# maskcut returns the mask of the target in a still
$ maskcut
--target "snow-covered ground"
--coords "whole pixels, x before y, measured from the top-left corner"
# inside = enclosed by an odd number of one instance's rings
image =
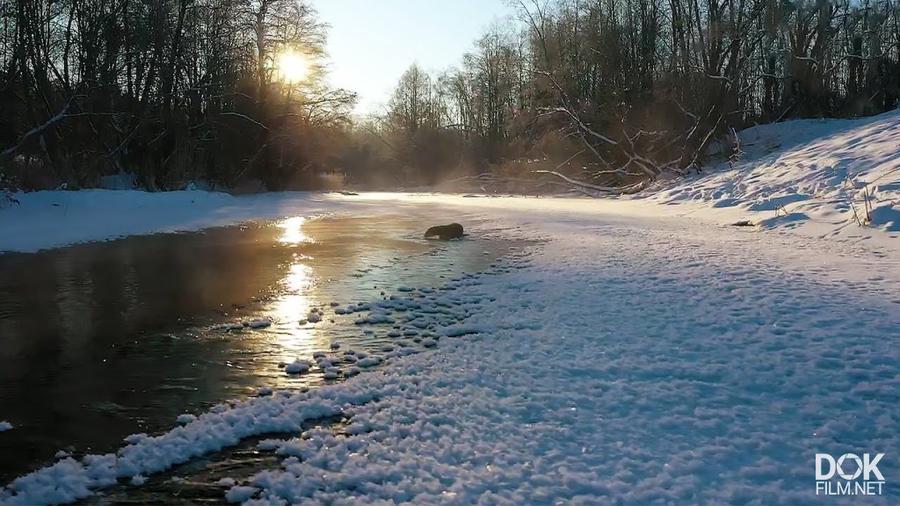
[[[301,192],[291,193],[247,195],[238,197],[223,193],[199,191],[149,192],[133,190],[45,191],[13,194],[18,203],[0,208],[0,251],[30,252],[78,243],[111,239],[132,235],[166,232],[192,231],[210,227],[229,225],[255,219],[279,218],[286,216],[315,214],[329,210],[328,196]]]
[[[104,237],[104,219],[120,224],[112,235],[193,228],[271,215],[427,205],[451,215],[461,207],[484,216],[484,227],[541,242],[514,253],[486,272],[451,281],[441,290],[396,291],[394,301],[373,306],[372,328],[386,329],[380,314],[402,323],[431,322],[437,347],[415,355],[387,357],[381,365],[342,382],[305,392],[283,392],[224,404],[159,436],[134,435],[114,454],[67,458],[19,479],[0,493],[0,504],[38,504],[76,500],[125,478],[137,485],[155,473],[252,435],[294,431],[298,438],[260,443],[284,457],[280,467],[223,481],[223,498],[248,504],[391,503],[428,504],[847,504],[896,504],[900,498],[900,242],[887,221],[862,228],[834,214],[826,234],[813,216],[840,205],[840,198],[800,211],[810,218],[793,228],[767,222],[761,228],[727,226],[737,215],[753,220],[773,211],[753,210],[748,203],[811,191],[772,175],[771,193],[731,185],[743,205],[711,207],[726,198],[717,194],[678,195],[608,200],[462,197],[433,195],[372,194],[355,197],[286,194],[254,197],[231,197],[197,193],[178,194],[183,209],[134,199],[133,219],[95,208],[96,228],[88,233],[49,237],[64,225],[46,224],[46,238],[3,238],[0,249],[29,250]],[[879,468],[885,479],[882,497],[817,497],[814,468],[817,453],[885,453]],[[338,432],[316,429],[300,434],[303,421],[341,414],[350,424]],[[726,187],[731,179],[714,172],[679,187]],[[873,128],[872,138],[885,129],[866,122],[895,122],[886,116],[854,123],[854,130]],[[339,325],[355,325],[359,315],[328,314]],[[874,186],[874,169],[852,173]],[[87,212],[87,203],[70,201],[72,214]],[[4,210],[26,221],[32,216],[14,208]],[[800,141],[781,154],[807,150]],[[839,196],[840,189],[820,187],[820,193]],[[879,184],[878,196],[897,190]],[[0,217],[3,235],[12,222]],[[885,139],[878,160],[888,157]],[[882,181],[897,177],[884,168]],[[793,205],[814,206],[812,197]],[[816,153],[843,157],[823,148]]]
[[[814,235],[864,237],[867,233],[859,224],[900,236],[900,109],[874,117],[854,120],[799,120],[759,126],[742,131],[738,135],[743,154],[734,162],[724,161],[705,170],[703,174],[666,186],[665,182],[654,188],[662,190],[652,195],[651,200],[665,204],[676,204],[685,202],[704,203],[717,210],[728,208],[733,212],[720,214],[747,218],[764,228],[808,228]]]

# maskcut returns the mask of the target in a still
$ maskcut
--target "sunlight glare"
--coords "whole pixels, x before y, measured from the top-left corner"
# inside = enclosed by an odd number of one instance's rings
[[[278,225],[283,231],[281,236],[278,240],[283,244],[298,245],[304,243],[310,243],[314,241],[302,231],[302,227],[306,220],[304,217],[298,216],[286,219]]]
[[[308,56],[293,50],[286,50],[277,57],[277,70],[280,80],[289,83],[297,83],[302,81],[307,78],[310,68]]]
[[[306,318],[311,308],[310,291],[313,287],[313,269],[304,263],[296,262],[291,265],[282,283],[285,290],[272,307],[273,315],[276,321],[285,322],[290,330],[278,333],[277,341],[282,350],[284,360],[289,362],[298,356],[311,353],[324,345],[314,326],[298,324]]]

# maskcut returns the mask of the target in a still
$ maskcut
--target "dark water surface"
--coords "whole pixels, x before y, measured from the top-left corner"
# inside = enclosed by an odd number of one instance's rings
[[[303,217],[181,234],[160,234],[75,246],[34,254],[0,254],[0,419],[12,422],[16,429],[0,433],[0,484],[50,461],[59,449],[101,453],[114,450],[128,433],[167,430],[179,413],[198,412],[223,400],[250,396],[259,387],[288,388],[315,385],[325,381],[315,374],[289,378],[278,364],[307,357],[336,340],[358,349],[376,349],[391,338],[366,334],[352,324],[353,316],[333,318],[329,303],[372,301],[403,286],[435,286],[460,273],[481,270],[511,247],[511,243],[472,236],[463,241],[439,242],[421,240],[421,232],[437,219],[424,211],[397,215]],[[274,324],[259,330],[223,331],[219,326],[260,317],[269,317]],[[324,321],[315,324],[303,322],[312,307],[326,308]]]

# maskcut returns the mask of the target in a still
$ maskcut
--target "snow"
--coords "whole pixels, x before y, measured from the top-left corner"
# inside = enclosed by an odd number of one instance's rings
[[[249,504],[386,503],[439,504],[804,504],[815,503],[814,454],[885,453],[890,460],[900,447],[900,345],[900,248],[893,214],[896,144],[888,142],[900,119],[895,112],[870,119],[841,122],[793,122],[742,132],[746,157],[733,169],[723,166],[669,188],[665,193],[607,200],[466,197],[438,195],[365,194],[353,198],[371,208],[428,205],[447,213],[462,209],[481,217],[473,236],[487,230],[530,242],[482,272],[462,275],[428,291],[420,287],[348,311],[381,336],[418,320],[427,351],[408,355],[404,346],[383,355],[315,353],[317,367],[348,379],[305,391],[282,391],[220,405],[161,435],[133,434],[116,453],[64,459],[16,480],[0,492],[0,505],[61,503],[83,498],[124,478],[140,479],[253,436],[287,432],[300,437],[259,442],[258,451],[275,451],[281,465],[221,485],[225,500]],[[857,198],[861,183],[868,186],[873,210],[871,227],[849,223],[844,199]],[[263,214],[277,201],[292,210],[325,202],[301,195],[258,197]],[[884,466],[886,496],[865,498],[867,504],[895,504],[900,478],[896,466]],[[306,422],[330,417],[347,419],[345,429],[303,429]],[[747,228],[724,226],[739,218],[761,224]],[[340,372],[334,365],[351,355],[357,364]],[[22,247],[59,239],[15,240]],[[228,211],[215,219],[233,219],[242,213]],[[774,138],[781,138],[778,152],[768,152]]]
[[[234,486],[229,489],[225,496],[226,501],[233,503],[241,503],[248,500],[260,490],[256,488],[247,486]]]
[[[128,444],[136,444],[145,440],[150,437],[145,433],[135,433],[137,434],[132,434],[128,436],[123,441]]]
[[[900,109],[874,117],[854,120],[798,120],[750,128],[739,133],[743,154],[737,163],[724,162],[705,170],[704,174],[681,181],[653,195],[651,199],[664,205],[688,202],[703,203],[715,209],[732,208],[765,228],[786,228],[807,227],[824,235],[854,234],[859,228],[854,212],[860,221],[865,221],[867,200],[871,208],[869,227],[886,232],[900,232],[900,154],[897,149],[900,138]]]
[[[361,368],[365,368],[372,367],[378,365],[382,362],[382,358],[373,354],[372,356],[368,356],[360,359],[356,362],[357,366]]]
[[[235,486],[236,482],[233,478],[227,477],[225,477],[220,479],[215,483],[218,485],[223,487],[227,487],[229,488]]]
[[[522,253],[512,253],[485,274],[460,276],[429,294],[399,296],[371,305],[370,313],[390,308],[407,319],[434,318],[435,332],[445,336],[435,351],[385,358],[358,353],[358,365],[370,370],[307,392],[283,392],[222,405],[160,436],[134,435],[117,453],[65,460],[14,481],[0,500],[5,504],[35,504],[75,500],[122,477],[147,476],[256,434],[300,432],[305,421],[341,414],[352,422],[342,434],[316,428],[287,444],[269,443],[284,459],[281,466],[259,472],[226,493],[227,500],[278,503],[406,502],[423,504],[566,502],[579,503],[735,503],[797,504],[814,501],[812,464],[815,451],[894,452],[900,447],[899,358],[895,329],[900,327],[900,274],[895,261],[860,254],[842,256],[843,243],[793,241],[785,246],[780,235],[749,235],[736,228],[713,228],[687,220],[605,219],[593,215],[550,212],[526,215],[514,210],[492,215],[516,235],[544,239]],[[333,356],[321,351],[315,358],[322,365]]]
[[[116,483],[117,478],[150,475],[204,454],[220,450],[252,435],[269,433],[299,431],[305,421],[337,415],[352,404],[371,400],[370,394],[362,390],[320,390],[312,398],[308,392],[255,398],[233,405],[226,405],[201,415],[195,421],[158,436],[140,434],[126,437],[127,444],[114,453],[102,455],[88,455],[80,460],[66,458],[35,472],[16,479],[0,493],[0,503],[5,506],[16,505],[59,504],[89,496],[92,489],[110,486]]]
[[[355,323],[359,325],[370,324],[393,324],[395,320],[386,314],[382,313],[372,313],[367,317],[366,317],[355,320]]]
[[[538,225],[547,242],[532,257],[514,260],[511,275],[490,276],[453,290],[452,301],[479,306],[469,319],[472,329],[490,329],[490,333],[442,341],[441,351],[408,357],[342,386],[351,389],[362,382],[379,392],[375,400],[346,410],[352,422],[340,435],[315,429],[281,447],[284,466],[257,473],[249,482],[271,503],[407,502],[417,504],[529,503],[722,504],[735,503],[802,504],[815,502],[812,467],[816,451],[895,451],[900,445],[898,405],[900,358],[895,341],[900,318],[897,273],[874,264],[871,272],[893,276],[894,283],[858,284],[844,278],[845,263],[824,258],[814,266],[783,255],[771,240],[750,241],[738,230],[709,231],[685,223],[679,228],[576,223],[567,218]],[[889,498],[867,498],[873,504],[891,504]]]
[[[327,194],[314,194],[301,192],[234,196],[223,193],[195,191],[152,192],[98,189],[74,191],[44,191],[13,194],[20,204],[0,210],[0,251],[30,252],[77,243],[111,239],[125,236],[164,232],[190,231],[260,219],[319,213],[333,208],[341,199]]]
[[[304,360],[300,359],[296,359],[294,362],[290,363],[285,366],[285,372],[289,374],[300,374],[309,371],[311,365],[309,361]]]

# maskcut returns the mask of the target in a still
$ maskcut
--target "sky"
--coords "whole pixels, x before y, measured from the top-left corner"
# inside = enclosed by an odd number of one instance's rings
[[[330,25],[328,41],[330,80],[333,85],[356,91],[360,97],[355,113],[364,115],[381,112],[403,71],[415,61],[426,70],[440,70],[459,63],[463,54],[471,48],[473,43],[492,23],[503,21],[515,12],[507,0],[312,0],[311,3],[319,13],[320,20]]]

